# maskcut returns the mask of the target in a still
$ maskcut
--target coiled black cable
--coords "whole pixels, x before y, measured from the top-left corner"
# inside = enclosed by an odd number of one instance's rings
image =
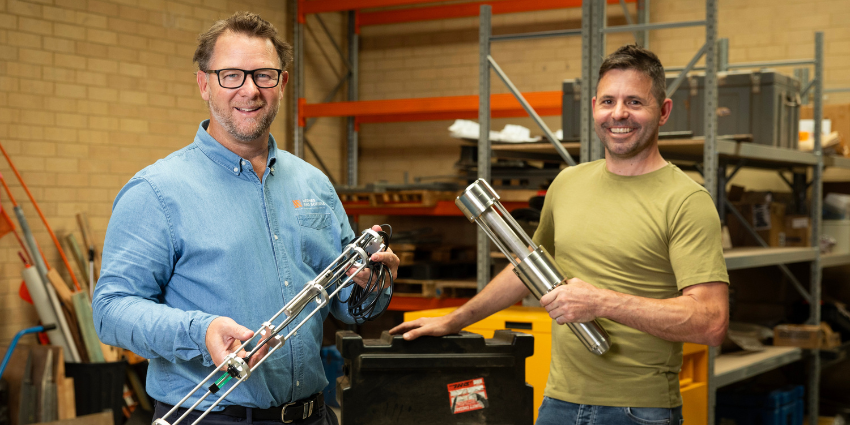
[[[392,298],[392,291],[394,279],[391,273],[386,265],[380,262],[375,262],[370,260],[367,267],[369,270],[369,277],[365,287],[359,285],[355,283],[347,300],[340,300],[347,303],[347,308],[350,315],[358,325],[367,321],[374,320],[381,316],[386,309],[384,309],[376,313],[382,293],[388,288],[390,299]],[[383,231],[377,232],[384,239],[384,247],[381,252],[384,252],[389,246],[392,235],[392,226],[388,224],[382,224],[380,228],[389,227],[389,233]],[[390,282],[387,286],[387,278]]]

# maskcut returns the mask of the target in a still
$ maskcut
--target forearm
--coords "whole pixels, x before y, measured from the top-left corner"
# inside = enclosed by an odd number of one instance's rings
[[[100,281],[93,303],[94,322],[99,338],[105,343],[128,349],[145,358],[162,358],[171,362],[190,360],[202,356],[204,364],[211,365],[212,361],[205,347],[205,335],[210,322],[218,316],[197,311],[193,312],[182,311],[141,297],[125,295],[120,295],[103,290],[110,286]]]
[[[678,297],[667,299],[653,299],[624,294],[608,290],[602,290],[596,316],[607,318],[666,340],[696,343],[716,346],[722,343],[728,324],[728,298],[724,301],[722,296],[717,299],[707,301],[696,295],[686,293]],[[721,285],[725,296],[726,283],[706,284],[707,285]]]
[[[529,292],[517,275],[513,271],[513,266],[509,265],[495,276],[482,291],[450,315],[453,323],[460,329],[477,322],[522,300]]]

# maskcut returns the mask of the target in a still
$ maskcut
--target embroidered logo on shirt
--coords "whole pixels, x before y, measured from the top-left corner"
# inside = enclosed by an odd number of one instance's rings
[[[310,199],[294,200],[292,201],[295,208],[308,207],[316,207],[326,205],[323,201],[316,199],[308,198]]]

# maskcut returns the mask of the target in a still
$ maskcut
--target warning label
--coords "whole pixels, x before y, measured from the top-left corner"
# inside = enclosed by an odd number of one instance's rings
[[[487,408],[489,404],[483,378],[475,379],[449,384],[448,389],[452,413],[455,414]]]

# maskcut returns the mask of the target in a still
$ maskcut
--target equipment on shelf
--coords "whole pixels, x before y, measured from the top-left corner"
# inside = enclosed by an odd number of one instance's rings
[[[372,292],[380,293],[387,289],[391,298],[392,275],[383,264],[370,261],[371,254],[386,250],[391,238],[392,230],[389,225],[383,225],[390,228],[390,233],[365,229],[358,238],[344,248],[342,253],[312,281],[306,283],[305,287],[246,341],[230,354],[202,381],[161,418],[155,419],[152,425],[177,425],[208,397],[219,392],[231,379],[236,378],[236,382],[215,401],[193,424],[198,424],[233,391],[242,383],[247,380],[256,369],[288,340],[316,313],[343,289],[352,284],[355,276],[370,265],[371,271],[369,279],[365,288],[355,284],[347,300],[349,313],[359,322],[378,318],[374,313],[379,297],[368,297]],[[171,416],[222,368],[227,369],[190,408],[174,422],[164,420]],[[293,322],[312,300],[318,305],[284,337],[279,333]],[[248,367],[250,359],[264,345],[274,338],[275,341],[267,354],[252,367]],[[242,359],[236,355],[260,334],[265,337]],[[273,327],[273,322],[283,313],[286,317],[279,325]],[[348,277],[346,272],[353,267],[357,269]],[[327,291],[334,285],[338,286],[329,295]],[[386,285],[388,275],[390,285]]]
[[[554,260],[544,247],[535,245],[499,201],[499,196],[485,180],[479,179],[465,189],[455,202],[464,214],[470,221],[478,224],[514,266],[514,271],[538,300],[564,282],[564,275],[556,266]],[[596,321],[582,323],[568,323],[568,325],[589,351],[599,355],[606,353],[610,347],[610,339],[606,332]]]

